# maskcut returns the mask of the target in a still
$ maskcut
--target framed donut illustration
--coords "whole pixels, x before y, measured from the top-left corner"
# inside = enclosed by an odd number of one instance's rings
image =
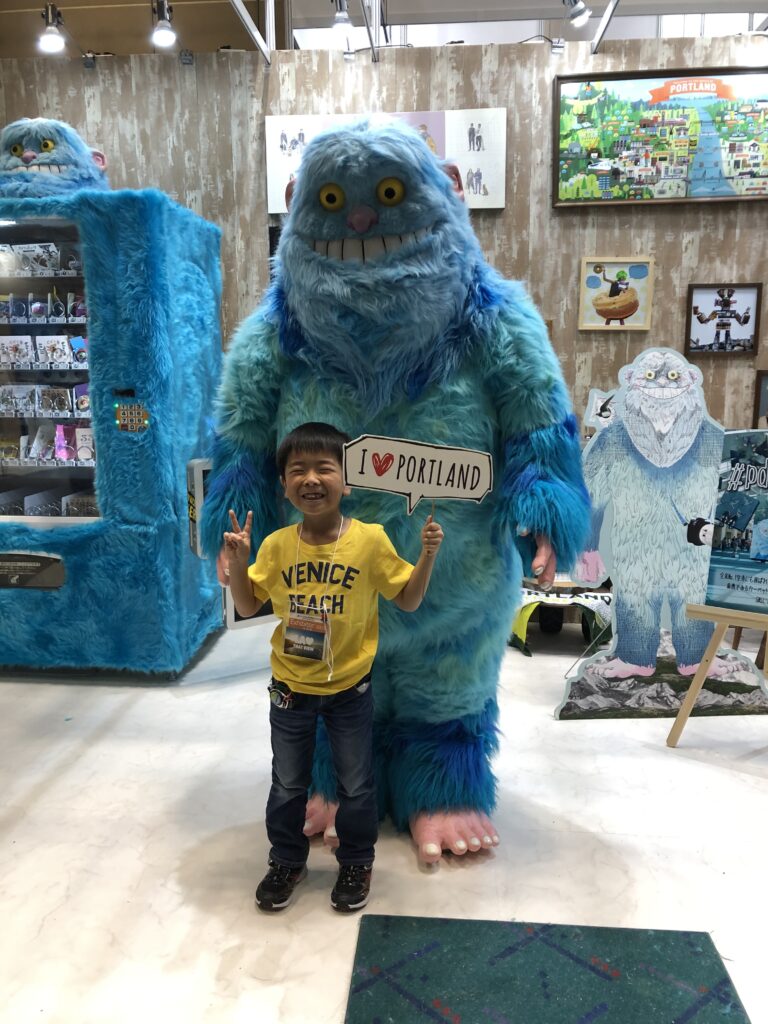
[[[620,258],[614,257],[586,257],[582,259],[579,287],[579,329],[593,331],[628,331],[633,330],[648,331],[651,326],[653,287],[653,258],[635,257]]]

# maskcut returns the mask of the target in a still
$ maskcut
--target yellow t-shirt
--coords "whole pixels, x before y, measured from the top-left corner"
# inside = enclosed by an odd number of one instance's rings
[[[355,684],[369,672],[378,646],[378,594],[392,600],[409,580],[414,566],[399,557],[382,526],[353,519],[336,544],[311,545],[299,540],[299,526],[289,526],[266,537],[248,571],[255,597],[262,602],[271,599],[275,614],[282,620],[272,636],[272,675],[298,692],[320,695],[339,692]],[[323,649],[321,601],[327,612],[327,640]]]

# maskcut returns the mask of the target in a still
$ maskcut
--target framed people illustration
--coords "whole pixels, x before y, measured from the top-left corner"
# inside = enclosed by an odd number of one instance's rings
[[[653,258],[584,257],[582,261],[579,288],[579,329],[608,331],[649,330],[651,323],[653,288]]]
[[[725,355],[755,355],[758,346],[762,289],[761,283],[741,284],[692,284],[688,287],[685,341],[685,354],[692,355],[703,353]]]

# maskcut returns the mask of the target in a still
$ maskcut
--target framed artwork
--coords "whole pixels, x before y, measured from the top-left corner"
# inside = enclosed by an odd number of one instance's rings
[[[637,330],[646,331],[650,329],[653,291],[653,258],[586,257],[582,259],[579,287],[579,317],[578,326],[580,330],[628,331]]]
[[[755,394],[753,418],[753,429],[768,429],[768,371],[758,371],[756,375]]]
[[[718,68],[714,69],[609,73],[599,76],[557,76],[554,82],[553,123],[553,206],[756,200],[768,198],[768,72],[753,69]]]
[[[688,287],[685,344],[685,355],[694,355],[702,353],[725,355],[755,355],[758,346],[762,287],[761,283],[741,284],[692,284]]]
[[[499,209],[505,207],[507,108],[474,108],[445,111],[378,112],[365,115],[371,126],[399,120],[411,125],[421,136],[428,147],[440,158],[455,162],[461,171],[465,201],[470,209]],[[326,115],[266,115],[265,132],[268,213],[286,213],[285,192],[287,183],[298,174],[302,155],[307,144],[320,133],[333,127],[359,122],[364,116],[359,114],[332,114]]]

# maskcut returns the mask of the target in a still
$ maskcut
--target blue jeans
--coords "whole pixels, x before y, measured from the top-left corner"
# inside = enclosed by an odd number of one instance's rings
[[[272,782],[266,810],[267,833],[271,844],[270,856],[276,863],[290,867],[303,867],[308,857],[309,841],[303,832],[308,791],[311,781],[318,715],[323,717],[330,744],[337,781],[338,807],[335,824],[340,843],[335,854],[340,865],[367,865],[373,862],[378,830],[378,810],[373,768],[373,699],[370,681],[367,677],[355,686],[338,693],[321,696],[292,692],[288,708],[270,703],[271,742],[273,751]]]

